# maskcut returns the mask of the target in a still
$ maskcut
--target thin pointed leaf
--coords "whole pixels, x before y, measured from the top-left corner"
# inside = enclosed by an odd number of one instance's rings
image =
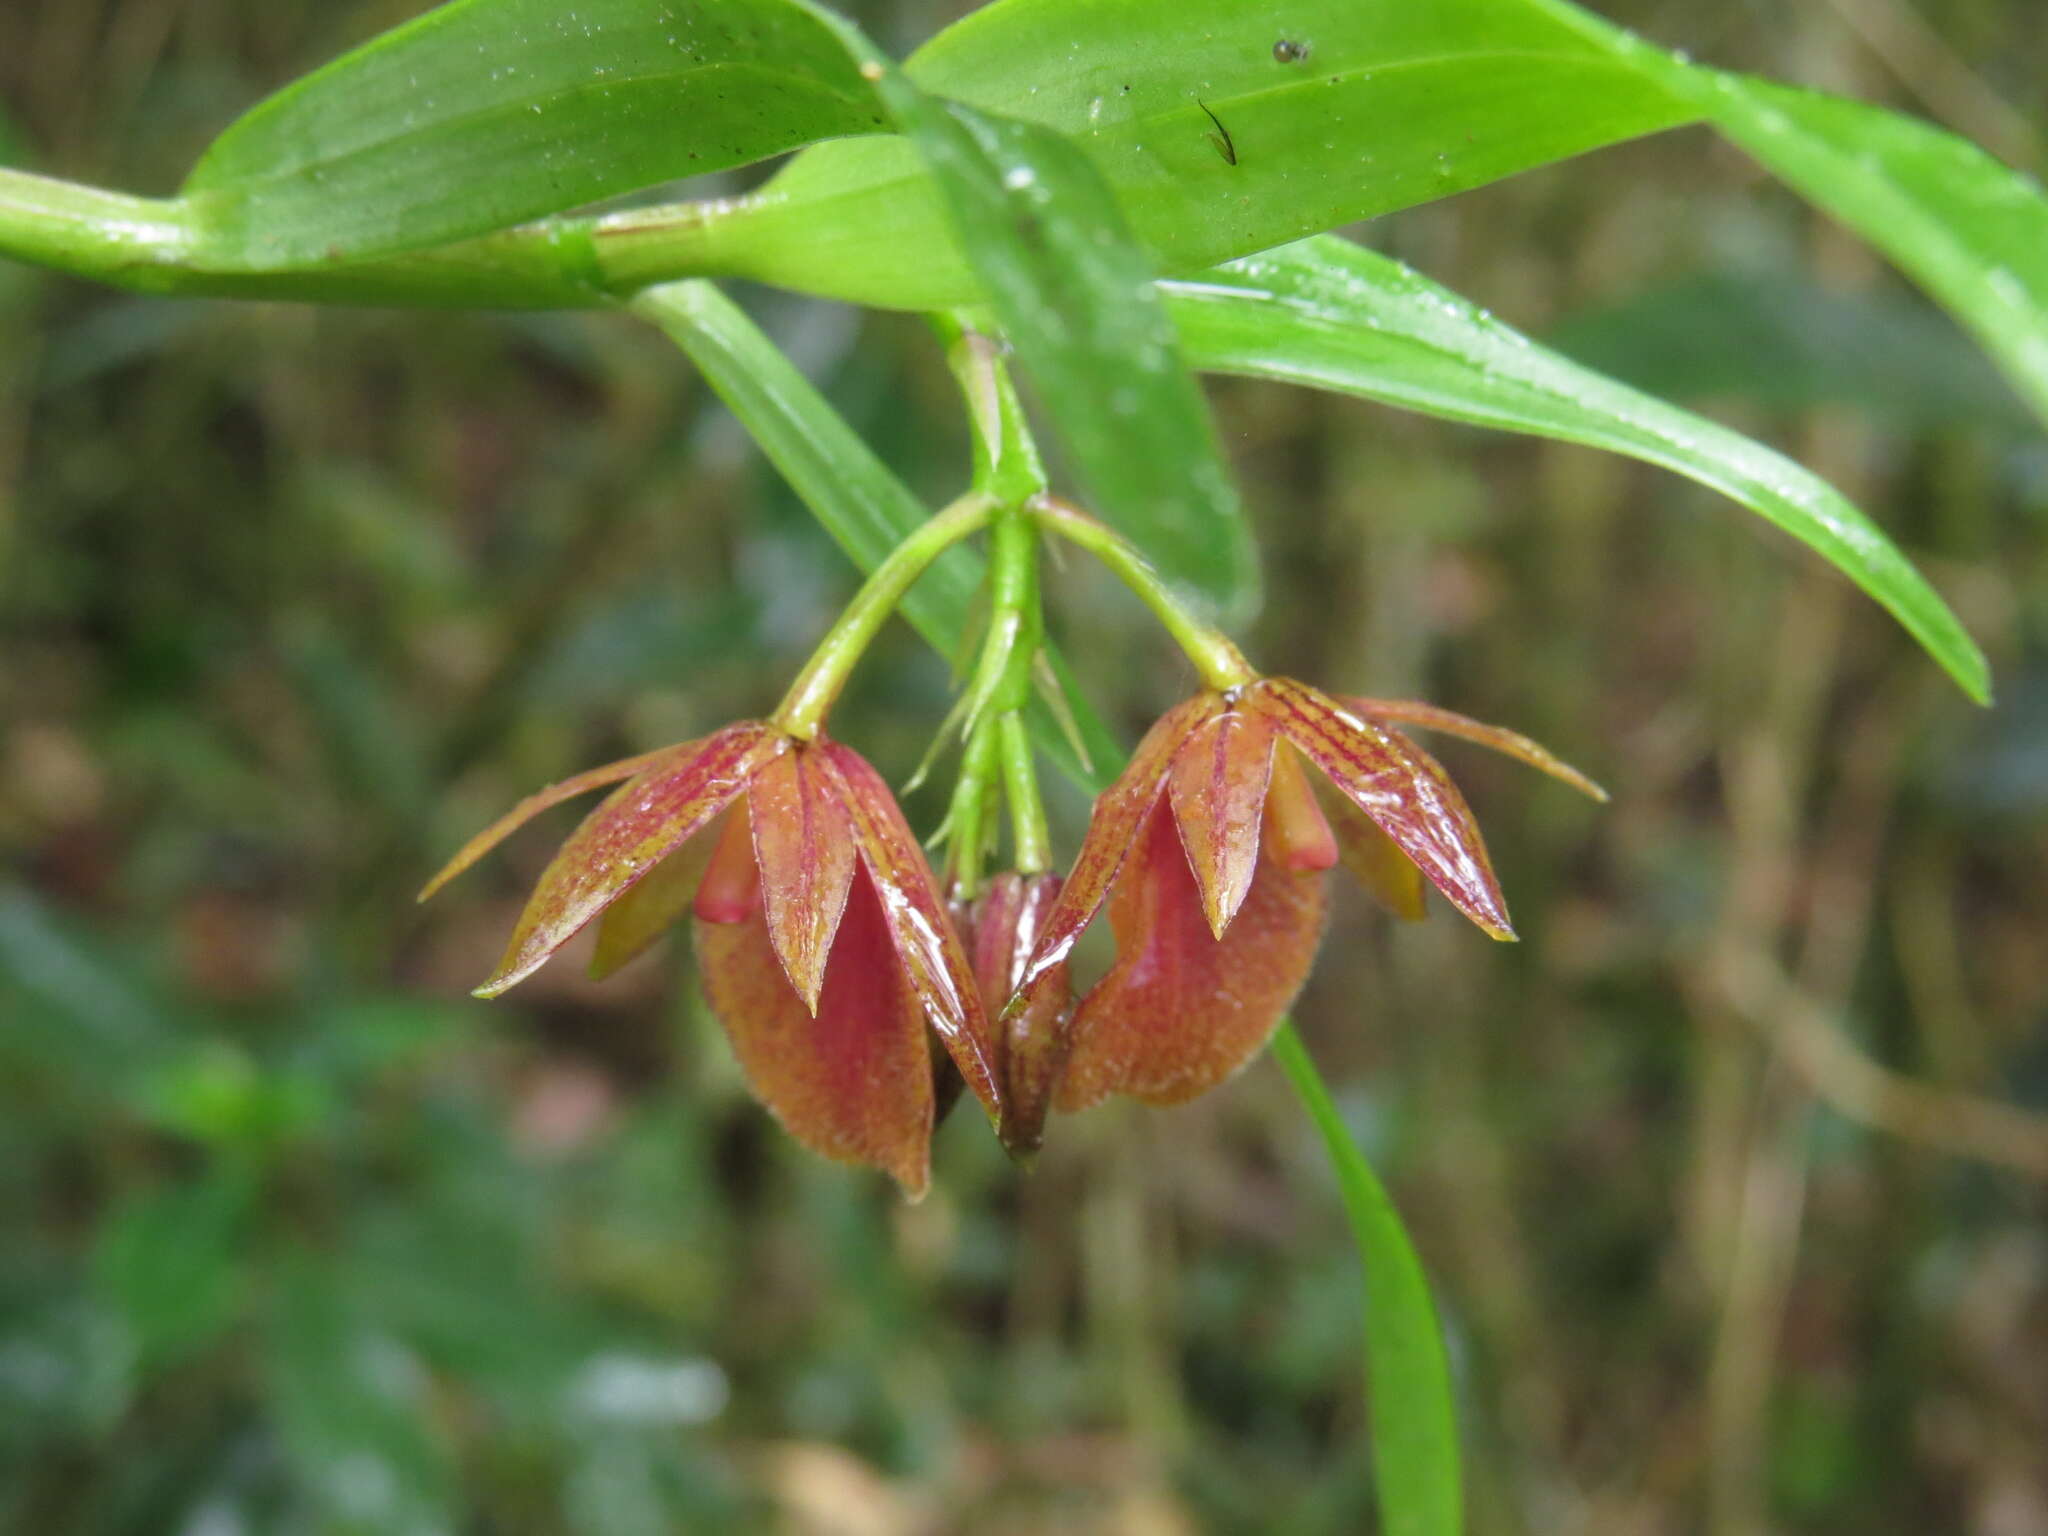
[[[1099,511],[1149,554],[1165,575],[1230,621],[1248,617],[1258,602],[1256,555],[1198,385],[1183,360],[1173,326],[1154,284],[1152,259],[1133,241],[1109,186],[1076,146],[1054,131],[929,97],[892,71],[879,88],[932,172],[952,224],[1009,342],[1015,347]]]
[[[664,181],[754,161],[820,139],[875,132],[885,123],[873,93],[834,27],[803,0],[578,0],[456,0],[353,51],[258,105],[216,139],[189,177],[181,197],[201,263],[257,270],[320,265],[422,249]]]
[[[2004,166],[1972,143],[1920,121],[1869,105],[1741,76],[1694,71],[1711,81],[1713,95],[1701,97],[1717,128],[1808,199],[1872,241],[1963,323],[2003,368],[2043,421],[2048,421],[2048,200],[2037,182]]]
[[[1896,616],[1973,699],[1988,698],[1988,664],[1955,615],[1878,527],[1836,491],[1793,461],[1729,429],[1601,376],[1535,344],[1448,290],[1383,256],[1336,237],[1322,237],[1211,271],[1197,280],[1164,285],[1196,367],[1338,390],[1451,419],[1601,447],[1668,468],[1724,493],[1813,548]]]
[[[1365,1290],[1364,1323],[1372,1453],[1382,1525],[1387,1536],[1457,1536],[1463,1529],[1459,1444],[1449,1363],[1427,1276],[1389,1196],[1355,1142],[1292,1023],[1283,1021],[1270,1046],[1325,1144],[1361,1259]]]
[[[1646,42],[1566,0],[1523,0],[1546,11],[1699,114],[1804,197],[1864,236],[1971,330],[2044,421],[2048,421],[2048,200],[2038,182],[2005,166],[1970,142],[1921,120],[1861,102],[1698,66]]]

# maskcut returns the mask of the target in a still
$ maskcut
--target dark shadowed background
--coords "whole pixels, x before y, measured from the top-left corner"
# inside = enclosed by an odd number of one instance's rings
[[[677,353],[628,317],[449,315],[155,302],[0,264],[0,1530],[27,1533],[1000,1533],[1355,1532],[1371,1528],[1354,1257],[1312,1135],[1270,1063],[1187,1109],[1110,1108],[1058,1123],[1035,1174],[1012,1170],[970,1105],[943,1129],[926,1202],[801,1154],[748,1097],[677,945],[600,988],[566,959],[493,1006],[468,1000],[571,812],[558,812],[424,910],[410,895],[462,838],[544,781],[766,710],[856,579]],[[1858,498],[1918,559],[1993,655],[1999,707],[1975,710],[1875,605],[1733,505],[1646,467],[1261,385],[1212,392],[1266,551],[1272,603],[1246,642],[1258,663],[1349,691],[1420,696],[1533,733],[1615,791],[1604,812],[1508,763],[1445,747],[1484,822],[1525,943],[1499,948],[1448,915],[1399,931],[1346,890],[1300,1019],[1437,1279],[1460,1380],[1476,1533],[2048,1534],[2048,441],[1966,343],[1878,262],[1701,131],[1685,131],[1379,221],[1360,234],[1582,357],[1781,444]],[[0,157],[133,191],[168,192],[210,136],[269,88],[422,7],[414,0],[8,0],[0,10]],[[2048,43],[2033,0],[1612,0],[1604,10],[1696,55],[1922,111],[2038,173],[2048,121]],[[744,300],[914,485],[937,498],[960,484],[966,447],[935,343],[919,322],[749,290]],[[1072,561],[1050,576],[1063,643],[1127,738],[1193,683],[1141,614]],[[898,630],[863,670],[834,723],[900,783],[947,708],[947,671]],[[906,0],[854,8],[902,51],[962,7]],[[1063,789],[1054,809],[1069,852],[1085,806]]]

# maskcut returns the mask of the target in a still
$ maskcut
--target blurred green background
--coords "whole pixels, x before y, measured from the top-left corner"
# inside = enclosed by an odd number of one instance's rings
[[[1353,1255],[1314,1140],[1270,1063],[1183,1110],[1106,1109],[1061,1122],[1027,1178],[968,1110],[944,1127],[926,1202],[801,1154],[748,1098],[676,946],[599,988],[565,960],[493,1006],[469,1001],[569,811],[421,910],[410,895],[452,847],[531,787],[768,708],[855,578],[677,354],[625,317],[402,314],[142,300],[0,265],[0,1530],[27,1533],[497,1532],[1354,1532],[1372,1529]],[[1488,830],[1525,943],[1497,948],[1448,917],[1398,932],[1346,890],[1300,1016],[1413,1227],[1452,1331],[1478,1533],[2048,1533],[2048,442],[1961,338],[1876,261],[1700,131],[1612,151],[1371,225],[1363,236],[1581,356],[1780,443],[1861,500],[1922,563],[1994,657],[1999,707],[1975,711],[1874,605],[1735,507],[1644,467],[1261,385],[1213,390],[1267,554],[1273,601],[1247,646],[1261,664],[1348,690],[1418,695],[1532,732],[1616,791],[1604,812],[1509,764],[1446,747]],[[0,11],[0,153],[19,164],[138,191],[168,191],[213,132],[268,89],[422,7],[416,0],[10,0]],[[2048,61],[2036,0],[1615,0],[1606,11],[1696,55],[1919,110],[2040,171]],[[745,302],[922,491],[957,488],[965,447],[936,346],[918,322],[750,291]],[[1137,611],[1073,562],[1053,574],[1057,626],[1107,716],[1132,735],[1192,682]],[[896,632],[863,671],[835,724],[901,782],[947,707],[946,669]],[[903,50],[963,7],[905,0],[852,8]],[[1065,790],[1054,808],[1069,851],[1085,806]]]

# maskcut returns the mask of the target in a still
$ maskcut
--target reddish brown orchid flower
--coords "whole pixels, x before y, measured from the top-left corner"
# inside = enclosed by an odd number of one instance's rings
[[[1055,1102],[1063,1111],[1083,1108],[1119,1091],[1153,1103],[1181,1102],[1215,1086],[1240,1068],[1265,1043],[1307,976],[1325,913],[1320,873],[1342,859],[1403,915],[1419,916],[1424,878],[1492,938],[1513,938],[1506,907],[1471,810],[1441,767],[1390,723],[1398,721],[1449,731],[1505,751],[1604,799],[1603,792],[1528,739],[1427,705],[1335,697],[1286,679],[1259,679],[1226,691],[1209,691],[1170,710],[1144,738],[1125,773],[1098,800],[1084,843],[1005,1013],[1006,1026],[1066,990],[1058,970],[1106,898],[1118,956],[1045,1053],[1064,1058]],[[1334,832],[1303,773],[1303,760],[1321,771],[1333,789]],[[1035,1139],[1040,1127],[1014,1104],[1006,1135]]]
[[[974,974],[920,849],[885,783],[857,753],[822,736],[801,742],[770,724],[746,721],[703,738],[583,773],[530,797],[462,849],[421,895],[429,896],[532,816],[587,790],[624,780],[577,828],[540,877],[497,970],[477,991],[493,997],[525,978],[592,920],[600,922],[593,973],[609,975],[691,910],[705,989],[755,1092],[800,1141],[828,1157],[882,1167],[916,1198],[927,1186],[934,1099],[930,1030],[994,1119],[1001,1120],[999,1055]]]
[[[1064,960],[1053,965],[1023,1005],[1004,1016],[997,1032],[1005,1106],[1002,1136],[1011,1153],[1026,1155],[1037,1150],[1043,1123],[1065,1064],[1068,1020],[1073,1003]],[[973,901],[956,906],[956,918],[966,939],[985,1006],[994,1017],[1022,987],[1026,971],[1062,885],[1058,875],[1007,873],[994,876]]]

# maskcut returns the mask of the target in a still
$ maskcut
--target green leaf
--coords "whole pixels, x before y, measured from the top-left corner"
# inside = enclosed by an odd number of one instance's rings
[[[2048,421],[2048,200],[2037,182],[2010,169],[1968,141],[1920,120],[1863,103],[1693,65],[1564,0],[1528,0],[1695,111],[1803,196],[1867,238],[1975,334],[2044,421]]]
[[[1373,1453],[1383,1531],[1389,1536],[1456,1536],[1462,1526],[1462,1499],[1453,1388],[1440,1326],[1423,1268],[1389,1196],[1353,1140],[1293,1024],[1283,1021],[1270,1046],[1325,1144],[1360,1255],[1365,1283],[1364,1323]]]
[[[267,270],[399,253],[451,241],[666,180],[743,164],[822,138],[874,132],[884,123],[871,91],[831,23],[800,0],[456,0],[365,45],[269,98],[229,128],[202,157],[183,190],[199,264]]]
[[[1696,112],[1574,25],[1524,0],[1324,0],[1002,0],[972,13],[913,55],[905,72],[926,91],[1068,134],[1113,188],[1130,225],[1161,271],[1189,271],[1373,215],[1439,198],[1542,164],[1694,119]],[[705,233],[717,260],[733,273],[877,305],[927,309],[974,302],[973,264],[952,238],[916,152],[897,140],[824,143],[805,152],[764,192]]]
[[[632,306],[682,348],[829,534],[861,571],[872,571],[904,538],[929,519],[929,509],[889,470],[862,438],[760,329],[714,285],[700,280],[650,288]],[[944,656],[952,660],[970,623],[982,580],[982,561],[958,545],[935,561],[901,604],[902,615]],[[1036,703],[1029,712],[1034,736],[1048,756],[1078,782],[1099,786],[1099,773],[1119,755],[1113,739],[1068,680],[1068,693],[1093,770],[1081,763],[1048,708]]]
[[[131,1197],[113,1212],[100,1232],[94,1260],[94,1287],[125,1325],[138,1376],[205,1347],[233,1321],[245,1279],[240,1250],[253,1190],[244,1177],[216,1174]]]
[[[1183,360],[1148,258],[1133,242],[1110,191],[1084,156],[1056,132],[931,99],[893,72],[880,84],[884,97],[925,158],[1005,335],[1019,354],[1101,514],[1145,550],[1167,579],[1197,595],[1227,622],[1248,618],[1257,603],[1257,558],[1198,386]]]
[[[1798,269],[1773,264],[1739,271],[1699,273],[1578,312],[1544,333],[1545,342],[1578,362],[1644,390],[1676,399],[1716,397],[1754,402],[1774,410],[1797,411],[1830,404],[1847,404],[1887,424],[1914,430],[1972,428],[2004,437],[2038,435],[2039,425],[2002,375],[1943,313],[1908,293],[1827,289]]]
[[[1793,461],[1729,429],[1590,371],[1542,347],[1403,265],[1344,240],[1327,236],[1231,264],[1191,281],[1165,284],[1190,357],[1198,367],[1343,391],[1449,419],[1601,447],[1673,470],[1728,495],[1810,546],[1894,614],[1974,700],[1988,700],[1988,665],[1953,613],[1878,527],[1832,488]]]
[[[1920,121],[1867,105],[1740,76],[1694,71],[1710,82],[1714,125],[1816,205],[1855,229],[1912,276],[1978,338],[2043,420],[2048,422],[2048,204],[2038,183],[2005,167],[1973,144]]]

